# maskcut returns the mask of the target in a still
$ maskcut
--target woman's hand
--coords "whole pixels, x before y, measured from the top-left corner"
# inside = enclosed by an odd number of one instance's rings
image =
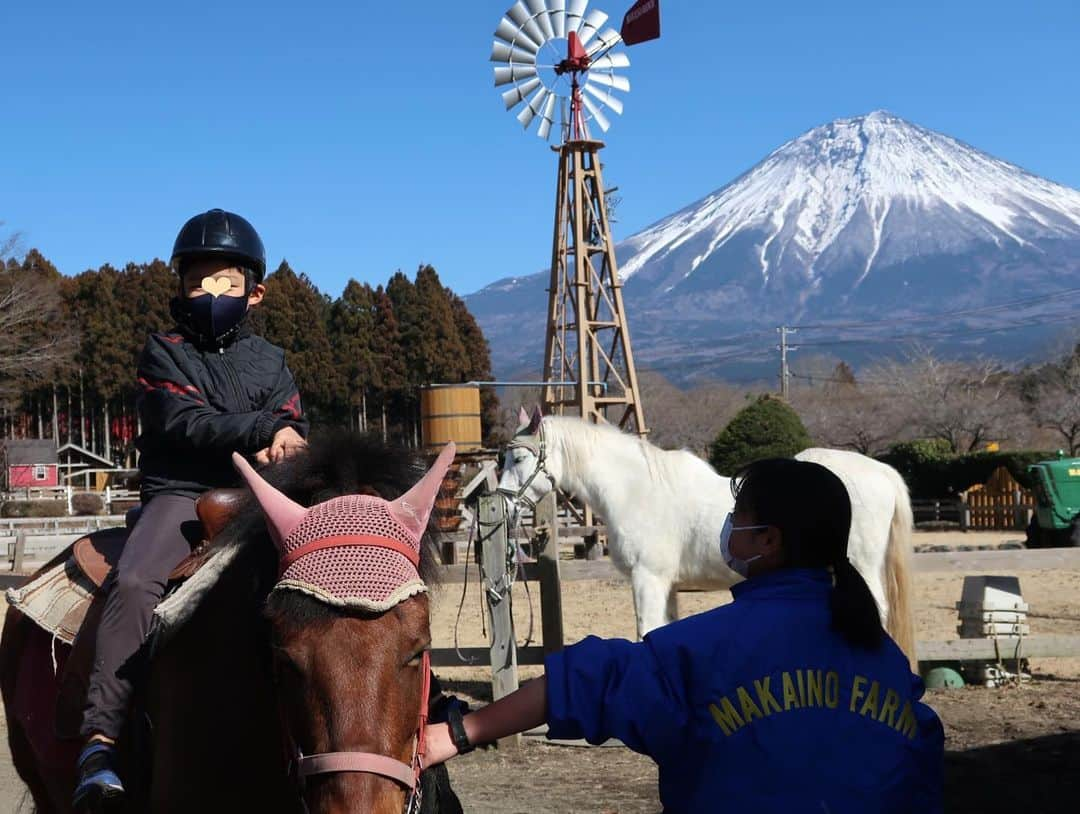
[[[444,723],[427,725],[425,732],[425,767],[431,767],[442,763],[458,754],[457,749],[451,738],[448,724]]]

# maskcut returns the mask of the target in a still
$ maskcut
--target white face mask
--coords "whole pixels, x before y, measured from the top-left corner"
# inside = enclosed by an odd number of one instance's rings
[[[730,537],[732,532],[738,530],[761,530],[769,527],[765,525],[734,526],[732,513],[728,512],[720,536],[720,547],[722,556],[726,565],[744,578],[749,577],[749,564],[764,556],[760,554],[745,560],[735,557],[730,550]]]

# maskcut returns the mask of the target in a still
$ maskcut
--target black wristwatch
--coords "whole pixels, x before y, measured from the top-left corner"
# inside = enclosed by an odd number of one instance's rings
[[[457,704],[452,704],[448,706],[447,715],[447,721],[451,737],[458,751],[458,754],[465,754],[475,749],[475,746],[470,743],[463,724],[463,716],[461,710]]]

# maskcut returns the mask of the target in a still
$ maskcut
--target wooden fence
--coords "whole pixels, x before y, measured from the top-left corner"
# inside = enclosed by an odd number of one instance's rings
[[[955,523],[961,530],[986,531],[1025,531],[1036,508],[1036,500],[1032,492],[1023,488],[1004,467],[999,467],[986,483],[973,486],[954,500],[911,500],[915,523]]]

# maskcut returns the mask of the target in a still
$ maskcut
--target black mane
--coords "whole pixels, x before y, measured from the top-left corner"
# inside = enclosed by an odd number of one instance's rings
[[[339,430],[325,430],[313,436],[305,453],[259,470],[259,474],[269,483],[301,505],[310,506],[345,494],[375,494],[387,500],[397,498],[418,482],[426,470],[427,462],[414,451],[399,445],[384,442],[375,435]],[[243,545],[241,555],[231,569],[256,574],[259,583],[258,591],[264,599],[277,579],[278,552],[270,537],[261,509],[251,497],[238,514],[212,543],[214,549]],[[419,570],[421,579],[431,586],[438,581],[438,565],[433,543],[437,532],[433,516],[422,540]],[[331,608],[296,592],[287,592],[291,595],[281,604],[295,605],[294,612],[307,616],[314,612],[313,603],[324,615]]]

